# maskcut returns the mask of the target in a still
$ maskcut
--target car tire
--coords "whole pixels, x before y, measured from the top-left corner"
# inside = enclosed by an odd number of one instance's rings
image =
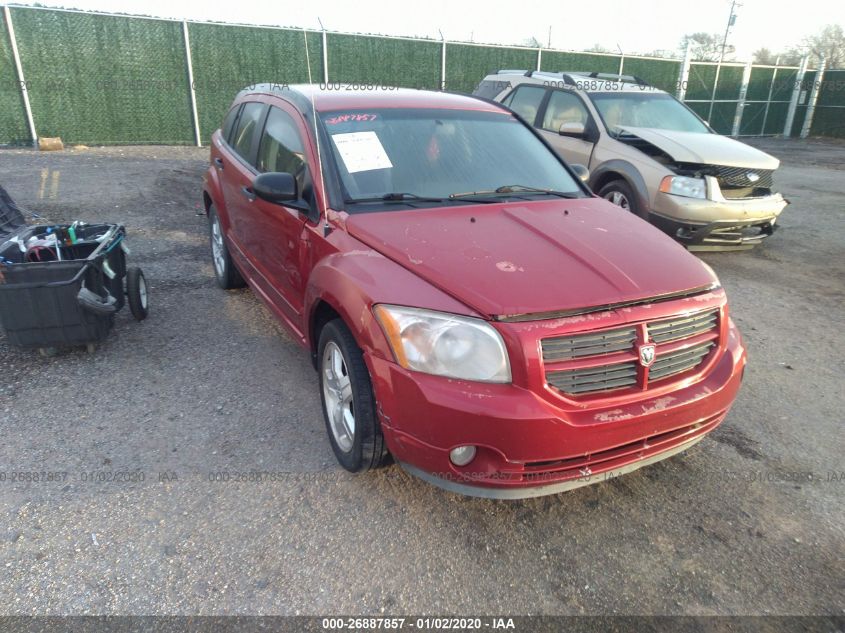
[[[599,197],[603,198],[616,205],[640,217],[645,219],[646,216],[638,197],[630,185],[625,180],[614,180],[602,187],[598,193]]]
[[[324,325],[320,333],[317,353],[321,402],[329,440],[338,462],[348,471],[358,473],[377,468],[383,463],[387,453],[377,414],[370,376],[361,351],[348,328],[342,320],[336,319]]]
[[[243,288],[245,284],[243,277],[237,269],[232,260],[226,244],[221,223],[213,203],[208,209],[209,227],[209,235],[213,266],[216,279],[219,286],[224,289]]]
[[[137,321],[143,321],[148,315],[148,287],[145,278],[141,269],[136,267],[127,269],[126,282],[126,289],[127,297],[131,313]]]

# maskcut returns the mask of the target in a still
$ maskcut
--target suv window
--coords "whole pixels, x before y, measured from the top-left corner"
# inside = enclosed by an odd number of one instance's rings
[[[225,141],[229,142],[236,119],[242,104],[238,104],[229,111],[224,120],[221,130],[222,135]]]
[[[260,143],[256,168],[261,172],[285,172],[293,174],[297,180],[299,191],[303,191],[305,184],[306,163],[303,144],[295,123],[290,115],[278,108],[271,107]]]
[[[251,162],[253,140],[262,113],[264,109],[264,105],[256,102],[245,103],[239,119],[238,118],[237,128],[233,138],[231,144],[236,153],[249,162]]]
[[[561,126],[565,123],[580,123],[586,126],[588,119],[588,113],[584,105],[578,96],[570,92],[556,90],[551,93],[542,122],[542,128],[555,133],[559,131]]]
[[[492,99],[505,90],[511,88],[512,84],[508,81],[500,80],[482,80],[472,94],[483,98]]]
[[[546,91],[544,87],[523,85],[519,87],[504,100],[503,104],[509,107],[518,114],[530,124],[533,125],[541,103]]]

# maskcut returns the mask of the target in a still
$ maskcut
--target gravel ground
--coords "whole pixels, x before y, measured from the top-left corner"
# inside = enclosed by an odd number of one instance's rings
[[[739,399],[723,426],[689,453],[615,480],[552,497],[516,502],[470,499],[439,491],[393,467],[356,477],[336,467],[320,415],[316,376],[308,359],[249,291],[224,292],[215,286],[206,243],[206,219],[195,215],[207,149],[155,147],[101,148],[44,153],[21,150],[0,151],[2,182],[22,206],[54,220],[118,221],[127,224],[132,262],[143,267],[151,286],[151,315],[138,324],[123,310],[109,339],[92,355],[73,349],[48,358],[0,344],[0,614],[311,614],[362,613],[659,614],[843,614],[843,422],[845,240],[845,144],[772,140],[755,142],[785,160],[777,181],[791,202],[778,233],[754,252],[704,255],[723,281],[749,349],[750,363]],[[274,481],[210,481],[216,473],[275,472]],[[13,473],[58,473],[29,483]]]

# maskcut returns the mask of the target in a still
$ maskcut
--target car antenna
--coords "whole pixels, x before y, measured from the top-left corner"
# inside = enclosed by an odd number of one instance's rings
[[[321,200],[322,198],[325,214],[323,231],[324,237],[328,237],[331,231],[327,216],[328,207],[326,195],[324,176],[322,168],[322,163],[320,143],[320,136],[318,128],[316,110],[314,98],[314,87],[312,77],[308,44],[307,39],[307,31],[303,27],[303,34],[305,46],[306,62],[310,92],[310,98],[312,110],[318,165],[318,169],[320,180]]]

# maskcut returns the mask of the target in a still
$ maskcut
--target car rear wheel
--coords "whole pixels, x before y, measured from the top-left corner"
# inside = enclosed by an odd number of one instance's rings
[[[337,459],[342,466],[351,472],[363,472],[378,467],[384,460],[386,449],[377,416],[370,377],[361,351],[348,328],[341,320],[337,319],[325,325],[320,333],[318,349],[320,392],[326,426],[330,443]]]
[[[208,212],[212,261],[216,279],[221,288],[227,289],[242,288],[245,283],[240,273],[234,265],[226,245],[221,224],[214,205],[210,205]]]
[[[599,196],[624,209],[640,217],[644,217],[644,212],[635,193],[627,182],[620,180],[615,180],[602,187],[598,194]]]

